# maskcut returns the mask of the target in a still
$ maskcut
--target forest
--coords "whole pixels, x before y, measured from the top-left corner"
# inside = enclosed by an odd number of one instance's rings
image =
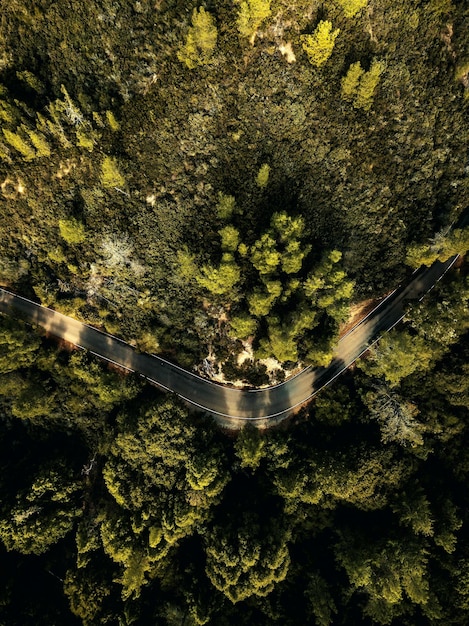
[[[0,285],[128,341],[140,351],[157,354],[205,376],[251,386],[277,383],[302,367],[327,365],[353,311],[362,311],[407,280],[416,268],[460,254],[459,262],[422,301],[409,303],[405,319],[308,406],[276,428],[227,433],[177,399],[13,317],[0,316],[0,624],[7,626],[75,625],[227,626],[231,624],[465,626],[469,618],[468,418],[469,398],[469,278],[464,255],[469,248],[469,229],[463,216],[469,199],[469,10],[465,0],[65,0],[3,0],[0,25]]]

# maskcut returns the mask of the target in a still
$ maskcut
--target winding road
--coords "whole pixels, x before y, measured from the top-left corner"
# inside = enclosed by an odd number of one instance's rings
[[[407,285],[400,287],[387,297],[339,341],[334,359],[328,367],[314,369],[309,367],[283,383],[268,388],[245,390],[237,389],[207,380],[157,356],[139,353],[129,344],[114,336],[109,335],[83,323],[6,290],[0,288],[0,313],[18,317],[32,324],[40,326],[53,335],[89,351],[101,358],[141,375],[162,389],[173,392],[197,409],[209,413],[223,426],[229,428],[239,428],[245,421],[253,421],[258,427],[270,426],[282,420],[328,385],[366,351],[382,334],[395,326],[404,316],[405,301],[421,299],[438,282],[457,260],[458,256],[454,256],[444,263],[436,262],[429,268],[421,268],[414,273]]]

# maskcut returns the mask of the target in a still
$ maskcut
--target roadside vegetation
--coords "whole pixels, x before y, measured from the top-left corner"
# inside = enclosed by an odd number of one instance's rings
[[[466,623],[469,592],[466,581],[469,564],[467,479],[468,422],[469,292],[467,265],[453,271],[425,300],[409,309],[404,323],[384,337],[357,366],[320,394],[311,405],[276,429],[261,431],[248,425],[237,434],[223,433],[210,419],[189,412],[178,400],[143,384],[138,376],[113,371],[84,352],[50,341],[19,322],[0,316],[0,402],[1,427],[0,534],[2,557],[0,621],[9,625],[84,624],[231,625],[368,624],[441,625]],[[25,603],[23,573],[35,580]]]
[[[467,248],[468,232],[448,234],[467,203],[467,16],[460,3],[445,1],[336,0],[316,1],[257,0],[208,3],[141,2],[94,0],[83,5],[75,0],[62,10],[44,0],[5,1],[0,32],[0,189],[3,202],[0,245],[0,280],[45,303],[105,328],[149,351],[162,353],[188,367],[197,367],[210,356],[213,372],[255,384],[263,370],[257,359],[274,358],[286,371],[298,363],[327,363],[349,304],[380,296],[403,279],[408,269]],[[249,354],[249,361],[240,372],[238,354]]]

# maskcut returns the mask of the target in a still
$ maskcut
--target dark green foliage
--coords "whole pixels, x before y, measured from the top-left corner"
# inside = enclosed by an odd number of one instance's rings
[[[231,602],[237,603],[253,596],[268,596],[279,582],[285,580],[290,564],[290,558],[287,544],[290,534],[275,518],[271,518],[267,524],[260,522],[260,515],[250,514],[242,517],[236,516],[228,529],[225,524],[208,532],[206,538],[206,553],[207,557],[206,574],[215,588],[224,593]]]
[[[15,550],[24,554],[41,554],[72,530],[75,521],[81,513],[77,496],[81,489],[81,481],[66,467],[64,462],[57,461],[40,467],[34,476],[31,484],[17,494],[16,499],[12,507],[4,507],[0,520],[0,538],[8,550]]]
[[[204,294],[217,300],[238,318],[249,309],[239,298],[245,294],[257,300],[256,312],[282,307],[297,310],[295,279],[299,268],[310,271],[328,250],[341,250],[344,271],[355,284],[354,297],[379,295],[398,283],[404,272],[404,257],[453,223],[467,203],[468,189],[465,173],[467,31],[462,3],[376,0],[370,10],[362,1],[314,3],[280,0],[182,6],[176,3],[90,1],[84,6],[75,0],[60,9],[45,1],[5,1],[0,36],[0,115],[4,139],[0,143],[1,196],[6,202],[1,216],[0,279],[33,288],[42,300],[134,341],[153,336],[151,346],[170,355],[176,343],[181,362],[193,365],[227,341],[226,313],[206,306]],[[247,258],[225,241],[222,259],[217,233],[232,221],[247,252],[257,248],[274,214],[285,214],[304,220],[304,236],[281,244],[284,302],[258,283]],[[321,324],[313,338],[307,329],[292,336],[287,311],[275,310],[272,321],[248,328],[258,339],[265,339],[264,350],[285,359],[298,357],[326,360],[327,346],[312,350],[325,327]],[[337,34],[332,54],[319,69],[310,64],[300,42],[328,22]],[[343,81],[352,66],[361,70],[343,99]],[[194,262],[191,272],[182,272],[180,254],[185,245]],[[464,237],[449,237],[444,250],[462,249]],[[347,313],[341,305],[337,310],[336,322]],[[310,259],[303,253],[311,245]]]
[[[305,411],[284,430],[260,432],[249,425],[232,441],[201,416],[192,415],[175,400],[141,388],[81,353],[58,352],[44,340],[36,346],[35,363],[1,375],[2,452],[0,538],[13,566],[21,568],[28,554],[35,554],[40,577],[50,571],[64,582],[54,590],[56,611],[66,612],[62,598],[67,597],[72,613],[86,626],[103,623],[210,624],[254,623],[295,626],[313,621],[318,624],[363,623],[403,625],[465,624],[467,608],[467,500],[465,487],[469,471],[467,419],[467,366],[468,343],[464,313],[465,267],[415,308],[407,327],[431,347],[430,363],[389,386],[385,379],[369,378],[357,370],[319,395],[309,414]],[[39,609],[40,597],[20,607],[14,569],[6,577],[0,616],[13,625],[12,610],[22,617]],[[21,324],[7,323],[9,335],[26,340]]]
[[[0,315],[0,374],[5,374],[29,366],[34,362],[40,342],[39,337],[31,334],[30,329],[25,326],[16,324],[8,318]]]

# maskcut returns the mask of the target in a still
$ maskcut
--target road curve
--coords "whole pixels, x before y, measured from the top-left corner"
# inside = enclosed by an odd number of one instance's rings
[[[429,268],[421,268],[413,274],[408,284],[400,287],[387,297],[339,341],[334,359],[328,367],[314,369],[309,367],[283,383],[263,389],[241,390],[210,381],[156,356],[139,353],[127,343],[92,327],[27,299],[0,288],[0,313],[18,317],[28,322],[42,327],[50,333],[91,352],[101,358],[142,375],[150,382],[165,390],[173,392],[196,408],[213,415],[222,426],[230,428],[239,428],[245,421],[253,421],[260,427],[275,424],[283,419],[329,384],[358,358],[385,332],[394,327],[403,317],[406,300],[415,300],[420,298],[434,286],[457,260],[458,256],[454,256],[444,263],[436,262]]]

